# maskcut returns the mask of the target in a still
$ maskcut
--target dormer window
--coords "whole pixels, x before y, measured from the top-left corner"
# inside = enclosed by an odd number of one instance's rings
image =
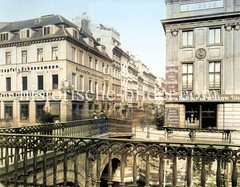
[[[43,27],[43,35],[55,34],[54,33],[54,26],[47,26]]]
[[[9,33],[2,33],[0,36],[0,40],[3,41],[9,40]]]
[[[78,38],[78,32],[75,28],[73,31],[73,36],[74,38]]]
[[[50,34],[50,27],[44,27],[44,35]]]
[[[21,30],[20,33],[20,38],[29,38],[31,36],[30,33],[30,29],[23,29],[25,30]]]

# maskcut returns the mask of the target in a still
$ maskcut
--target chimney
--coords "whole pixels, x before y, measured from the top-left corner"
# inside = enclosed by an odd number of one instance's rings
[[[82,30],[90,35],[92,34],[89,27],[90,21],[88,18],[86,13],[84,12],[82,16],[81,24],[81,28]]]

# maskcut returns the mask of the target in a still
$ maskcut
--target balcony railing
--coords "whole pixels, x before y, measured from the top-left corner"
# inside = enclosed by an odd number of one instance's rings
[[[0,133],[12,133],[25,134],[46,135],[69,136],[86,137],[91,137],[104,135],[112,133],[132,133],[132,124],[130,121],[114,119],[109,118],[107,119],[94,119],[73,121],[56,123],[43,124],[18,127],[0,128]]]
[[[137,182],[138,166],[141,166],[141,177],[145,184],[145,186],[149,186],[156,171],[158,177],[156,178],[158,186],[164,185],[164,178],[167,174],[164,164],[166,160],[171,160],[172,165],[169,169],[171,170],[171,186],[179,186],[179,170],[178,162],[182,160],[186,162],[186,170],[182,172],[186,175],[185,186],[192,187],[193,172],[198,173],[199,178],[199,182],[198,186],[204,187],[209,185],[209,180],[208,168],[214,161],[217,168],[210,172],[213,180],[212,186],[221,187],[224,179],[222,173],[226,171],[224,165],[229,164],[226,174],[232,176],[227,182],[227,186],[237,187],[239,176],[237,163],[240,161],[240,145],[201,143],[188,143],[149,141],[114,139],[84,138],[57,136],[13,134],[1,133],[0,136],[1,151],[0,156],[0,181],[6,185],[13,184],[17,186],[21,185],[26,186],[48,186],[46,185],[57,186],[57,172],[60,168],[63,172],[62,182],[63,186],[67,186],[68,181],[74,181],[74,186],[91,186],[90,181],[95,181],[97,186],[99,187],[101,182],[101,165],[104,158],[108,160],[108,186],[112,186],[113,178],[112,174],[113,170],[112,159],[116,157],[120,159],[120,181],[121,186],[125,186],[125,167],[128,166],[132,167],[132,185],[137,187]],[[194,165],[197,159],[200,161],[200,167]],[[83,154],[85,159],[79,161],[80,154]],[[68,171],[73,172],[73,175],[68,175]],[[79,164],[82,164],[81,172],[79,169]],[[132,164],[125,164],[130,160]],[[72,163],[69,167],[69,159]],[[85,176],[84,179],[79,178]]]

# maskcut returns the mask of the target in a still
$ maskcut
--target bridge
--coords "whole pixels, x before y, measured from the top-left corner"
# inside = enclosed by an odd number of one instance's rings
[[[132,131],[132,126],[131,122],[121,120],[109,119],[101,119],[97,120],[88,120],[63,123],[39,125],[15,128],[5,128],[0,130],[0,182],[6,186],[73,186],[77,187],[83,186],[87,187],[94,186],[98,187],[105,186],[111,187],[116,185],[121,186],[200,186],[204,187],[213,184],[218,187],[225,186],[231,186],[236,187],[240,184],[238,171],[240,158],[240,145],[235,145],[225,142],[216,143],[186,142],[150,141],[134,139],[130,139]]]

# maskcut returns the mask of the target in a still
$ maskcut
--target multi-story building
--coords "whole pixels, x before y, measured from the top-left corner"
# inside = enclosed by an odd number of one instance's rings
[[[167,43],[166,46],[167,53],[166,62],[166,78],[167,84],[165,89],[169,92],[166,104],[166,125],[171,126],[175,126],[186,127],[190,126],[203,128],[234,129],[240,129],[240,60],[240,52],[239,48],[240,38],[240,0],[206,0],[202,1],[198,0],[165,0],[167,9],[166,19],[161,21],[165,30]]]
[[[105,51],[105,47],[98,42],[90,35],[84,31],[79,31],[78,27],[60,15],[49,15],[38,18],[24,21],[11,22],[6,24],[0,30],[0,93],[0,112],[2,121],[9,121],[14,125],[21,125],[39,122],[43,111],[49,111],[55,118],[55,120],[66,121],[80,119],[89,117],[93,111],[107,110],[108,106],[106,98],[103,98],[103,92],[106,94],[108,90],[112,89],[109,79],[110,79],[109,73],[112,61]],[[99,93],[99,98],[96,97]]]
[[[112,113],[123,114],[123,116],[127,116],[127,110],[129,114],[134,111],[143,110],[143,106],[145,107],[145,111],[148,107],[152,108],[153,103],[156,80],[156,77],[151,73],[149,72],[149,68],[140,61],[135,59],[135,56],[130,54],[121,49],[120,33],[113,29],[105,26],[101,24],[95,24],[90,22],[85,13],[84,13],[82,17],[76,17],[73,21],[83,30],[84,30],[93,36],[99,42],[106,47],[106,53],[111,57],[113,61],[111,67],[111,82],[113,90],[115,94],[116,98],[113,102],[109,102]],[[148,99],[148,95],[151,95],[152,100]],[[145,96],[143,96],[143,92],[145,92]],[[121,95],[121,97],[117,96]]]
[[[109,113],[120,114],[121,112],[121,57],[123,52],[120,46],[121,46],[120,39],[120,35],[118,32],[111,28],[105,26],[101,24],[92,24],[86,15],[86,13],[84,13],[82,17],[77,17],[73,19],[74,23],[76,23],[80,29],[84,30],[90,34],[100,43],[104,46],[105,46],[105,50],[108,55],[113,61],[111,65],[110,67],[109,65],[110,82],[112,88],[111,92],[114,96],[115,98],[113,102],[109,102]]]

